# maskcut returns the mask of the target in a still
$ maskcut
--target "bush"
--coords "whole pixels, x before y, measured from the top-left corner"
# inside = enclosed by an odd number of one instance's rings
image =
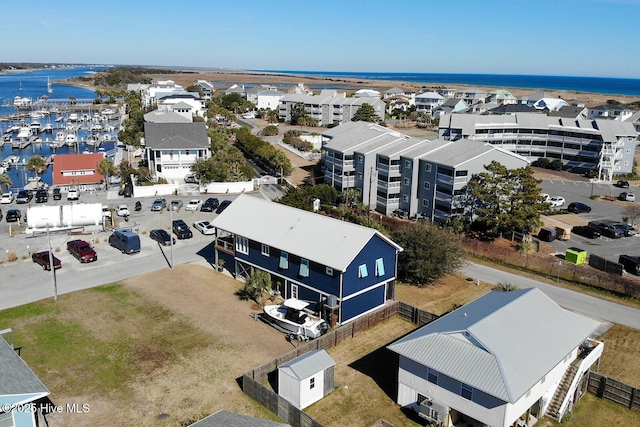
[[[12,251],[8,253],[7,257],[9,262],[13,262],[17,261],[18,257],[16,253],[17,252]]]
[[[269,125],[264,128],[261,133],[264,136],[274,136],[279,134],[279,129],[278,127],[273,125]]]

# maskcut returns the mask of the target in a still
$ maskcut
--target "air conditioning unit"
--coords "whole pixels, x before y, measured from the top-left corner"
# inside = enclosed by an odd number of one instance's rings
[[[439,423],[444,421],[449,411],[449,408],[441,404],[436,403],[429,399],[425,399],[420,403],[418,415],[423,418],[429,421]]]

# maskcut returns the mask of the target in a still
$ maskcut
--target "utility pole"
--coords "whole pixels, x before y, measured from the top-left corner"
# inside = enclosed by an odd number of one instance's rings
[[[54,301],[57,301],[57,286],[54,260],[50,237],[49,225],[48,223],[46,228],[47,234],[49,253],[49,264],[52,277],[52,282],[54,298]]]
[[[170,267],[172,270],[174,265],[173,246],[173,241],[172,222],[173,224],[172,215],[172,208],[171,204],[169,204],[170,218],[170,246]]]

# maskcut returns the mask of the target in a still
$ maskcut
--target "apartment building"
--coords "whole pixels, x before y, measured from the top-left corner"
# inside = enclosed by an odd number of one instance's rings
[[[279,112],[279,117],[286,122],[291,122],[291,107],[297,104],[302,104],[307,114],[318,122],[318,126],[327,126],[336,123],[342,124],[351,121],[361,106],[366,103],[372,106],[381,121],[385,118],[385,105],[383,101],[378,98],[368,97],[348,98],[345,93],[340,93],[335,90],[330,90],[326,89],[321,91],[319,95],[291,94],[287,94],[280,99]]]
[[[637,133],[632,123],[606,119],[590,120],[567,118],[528,113],[508,115],[485,115],[457,114],[445,115],[440,118],[439,137],[447,140],[469,139],[473,141],[490,143],[522,156],[531,162],[540,158],[560,159],[568,170],[579,172],[596,171],[601,180],[611,180],[614,176],[632,172]]]

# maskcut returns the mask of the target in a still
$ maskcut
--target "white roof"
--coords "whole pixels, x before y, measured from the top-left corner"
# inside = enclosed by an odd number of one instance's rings
[[[284,301],[283,305],[287,307],[291,308],[295,310],[302,310],[308,306],[309,304],[308,302],[300,300],[293,298],[291,298]]]
[[[242,194],[217,217],[211,223],[218,228],[316,262],[343,273],[365,245],[375,237],[382,239],[398,251],[403,249],[374,229],[357,225],[315,213],[294,208],[249,195]]]
[[[303,380],[312,376],[330,367],[335,365],[335,363],[325,350],[313,350],[280,366],[279,369],[300,380]]]
[[[532,288],[509,292],[493,291],[406,336],[387,348],[405,357],[507,402],[514,403],[536,384],[599,327],[600,322],[566,310],[556,304],[537,288]]]

